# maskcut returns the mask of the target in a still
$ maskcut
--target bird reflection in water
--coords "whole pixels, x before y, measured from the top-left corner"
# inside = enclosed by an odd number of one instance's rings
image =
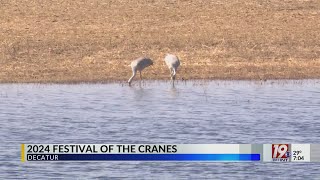
[[[170,88],[169,92],[172,97],[178,97],[179,95],[179,89],[176,88],[174,84],[172,84],[172,86]]]

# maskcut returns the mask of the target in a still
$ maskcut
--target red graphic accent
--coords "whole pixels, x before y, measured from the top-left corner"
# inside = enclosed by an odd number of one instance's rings
[[[287,153],[289,150],[289,144],[272,144],[272,158],[290,158],[287,155],[289,154]]]

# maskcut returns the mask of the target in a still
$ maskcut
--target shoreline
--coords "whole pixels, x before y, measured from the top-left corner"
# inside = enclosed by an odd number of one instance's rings
[[[177,80],[253,80],[257,81],[276,80],[289,80],[320,79],[320,59],[310,60],[281,60],[276,61],[272,60],[266,61],[232,61],[224,59],[207,62],[201,61],[195,62],[196,57],[186,57],[186,54],[178,53],[182,63],[177,72]],[[0,64],[0,83],[55,83],[59,84],[90,83],[126,83],[132,74],[131,67],[129,67],[130,61],[126,61],[116,60],[87,63],[86,61],[72,61],[68,60],[68,63],[62,62],[50,63],[46,64],[21,62],[17,63],[4,63]],[[170,80],[169,70],[164,64],[160,57],[154,60],[155,65],[148,67],[142,71],[142,76],[144,80]],[[138,75],[132,80],[134,82],[140,79]]]
[[[295,79],[291,78],[286,79],[282,78],[274,79],[225,79],[191,79],[185,80],[177,79],[174,81],[178,84],[184,83],[201,82],[199,83],[205,82],[203,83],[210,82],[260,82],[264,83],[275,82],[284,82],[288,81],[292,82],[309,81],[320,81],[320,77],[316,78],[299,78]],[[70,85],[89,84],[87,85],[93,84],[91,85],[100,84],[117,84],[121,85],[128,86],[128,84],[126,80],[110,80],[98,81],[100,80],[92,81],[84,81],[78,80],[80,81],[50,81],[44,82],[40,81],[40,82],[36,81],[24,82],[0,82],[0,85],[13,84],[27,84],[48,85]],[[163,83],[171,83],[170,78],[169,80],[161,79],[143,79],[142,83],[154,83],[158,82]],[[140,79],[133,81],[133,86],[134,86],[140,83]]]

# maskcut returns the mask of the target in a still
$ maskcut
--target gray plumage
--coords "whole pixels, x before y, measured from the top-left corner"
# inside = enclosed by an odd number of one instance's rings
[[[164,60],[170,71],[171,79],[172,80],[174,81],[175,80],[176,72],[179,66],[180,66],[180,62],[179,58],[175,55],[171,54],[167,54]]]
[[[151,65],[153,65],[153,61],[149,58],[145,57],[141,57],[131,62],[131,66],[133,75],[131,77],[128,81],[129,85],[131,85],[132,80],[136,75],[137,71],[141,72],[140,73],[140,77],[141,81],[142,79],[141,71],[147,67]]]

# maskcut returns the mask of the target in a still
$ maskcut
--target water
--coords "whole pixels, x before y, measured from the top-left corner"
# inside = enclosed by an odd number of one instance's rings
[[[52,178],[85,179],[113,177],[150,178],[162,179],[191,178],[227,179],[234,178],[240,179],[285,178],[296,178],[320,179],[320,163],[289,163],[285,164],[265,163],[216,163],[156,162],[36,162],[20,163],[20,143],[133,143],[175,143],[180,144],[187,143],[261,143],[320,143],[320,80],[308,80],[304,81],[272,81],[262,82],[248,81],[211,81],[179,82],[173,89],[168,82],[146,82],[139,86],[130,87],[120,84],[89,84],[67,85],[11,84],[0,84],[0,179],[17,178],[43,179]]]

